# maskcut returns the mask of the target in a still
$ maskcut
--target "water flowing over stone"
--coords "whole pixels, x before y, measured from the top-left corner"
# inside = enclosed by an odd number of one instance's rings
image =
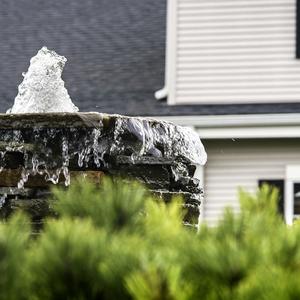
[[[117,115],[111,115],[96,113],[46,113],[42,114],[6,114],[0,115],[0,195],[7,194],[1,200],[1,205],[12,205],[7,203],[14,203],[14,207],[18,204],[13,195],[21,198],[25,196],[19,194],[29,188],[31,194],[36,195],[36,188],[40,194],[41,189],[49,187],[49,183],[69,185],[74,174],[85,173],[105,174],[112,176],[131,178],[141,181],[146,185],[159,197],[166,199],[178,194],[184,197],[186,208],[198,215],[199,211],[200,198],[202,193],[199,182],[194,176],[197,165],[205,164],[207,156],[204,148],[198,135],[190,129],[175,125],[167,122],[146,118],[135,118]],[[40,205],[47,209],[47,204],[31,195],[31,199],[35,199],[35,205]],[[1,187],[10,187],[15,189],[12,193]]]
[[[5,203],[5,202],[7,195],[8,194],[4,194],[0,196],[0,210],[2,208]]]
[[[105,167],[113,159],[124,156],[129,157],[132,163],[148,158],[165,159],[196,165],[201,165],[205,164],[207,157],[205,150],[198,135],[190,129],[162,121],[145,118],[134,118],[117,115],[110,115],[95,113],[63,114],[38,114],[4,115],[0,116],[0,170],[6,167],[6,158],[9,153],[20,153],[23,159],[22,170],[19,187],[22,187],[27,180],[29,175],[45,175],[45,179],[53,183],[57,183],[62,173],[68,186],[69,182],[68,170],[71,161],[78,168],[92,166],[96,168]]]
[[[132,158],[146,155],[155,157],[178,158],[180,157],[192,163],[199,165],[203,165],[206,163],[207,157],[204,147],[197,133],[188,127],[182,127],[163,121],[158,121],[147,118],[134,118],[118,116],[116,115],[116,122],[114,134],[114,142],[111,151],[119,153],[120,152],[131,152]],[[128,137],[131,136],[131,143],[127,141],[124,144],[124,137]]]
[[[23,74],[24,78],[18,89],[18,94],[15,99],[14,106],[6,113],[34,113],[57,112],[77,112],[78,108],[73,103],[64,85],[64,82],[61,77],[64,66],[67,60],[64,56],[60,56],[54,51],[49,50],[45,47],[44,47],[38,51],[37,55],[31,58],[29,68],[27,72]]]

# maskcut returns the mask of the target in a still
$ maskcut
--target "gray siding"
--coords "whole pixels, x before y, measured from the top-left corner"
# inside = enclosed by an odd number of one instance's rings
[[[225,207],[231,206],[236,211],[240,210],[237,195],[238,187],[242,187],[253,193],[257,189],[259,179],[284,179],[285,175],[285,169],[287,165],[300,164],[300,140],[286,139],[275,140],[235,140],[203,141],[208,155],[208,161],[204,170],[204,183],[205,199],[203,213],[204,220],[210,224],[215,224],[222,214]]]
[[[226,0],[169,0],[177,1],[177,5],[170,5],[176,16],[176,26],[174,30],[169,30],[169,34],[173,34],[177,45],[176,49],[168,49],[173,52],[176,68],[175,83],[170,87],[176,90],[170,94],[176,99],[170,99],[171,103],[183,104],[192,103],[247,103],[270,102],[300,102],[300,61],[295,58],[295,21],[296,15],[295,0]]]

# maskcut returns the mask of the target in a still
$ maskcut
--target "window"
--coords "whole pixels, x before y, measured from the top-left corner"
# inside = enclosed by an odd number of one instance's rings
[[[286,169],[285,191],[284,196],[284,210],[285,220],[287,224],[291,225],[296,218],[300,218],[300,165],[294,165],[290,166],[287,166]]]
[[[279,192],[279,200],[278,211],[284,215],[285,220],[287,224],[291,225],[295,219],[300,219],[300,165],[292,165],[290,166],[286,166],[286,174],[284,179],[262,179],[258,181],[259,188],[265,183],[278,188]]]
[[[294,210],[294,218],[300,218],[300,183],[294,183],[293,186],[293,194],[294,206],[293,204]]]
[[[260,188],[263,184],[267,184],[273,187],[276,187],[279,191],[279,196],[278,209],[279,213],[284,214],[284,180],[282,179],[274,180],[266,179],[262,179],[258,181],[258,185]],[[300,210],[300,193],[299,194],[299,212]],[[298,190],[300,191],[300,189]]]

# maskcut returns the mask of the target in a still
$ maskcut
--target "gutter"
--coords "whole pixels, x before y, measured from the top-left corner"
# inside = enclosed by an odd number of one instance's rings
[[[260,126],[283,125],[300,125],[300,113],[291,113],[289,114],[257,114],[239,115],[213,115],[205,116],[207,115],[185,116],[153,116],[155,119],[168,121],[184,126],[211,127],[238,126],[238,127],[249,126],[255,126],[262,125]]]
[[[291,114],[266,114],[232,115],[192,116],[165,116],[153,117],[157,119],[172,122],[178,125],[191,127],[198,132],[201,139],[230,139],[247,138],[251,139],[260,138],[300,138],[300,113],[295,113]]]

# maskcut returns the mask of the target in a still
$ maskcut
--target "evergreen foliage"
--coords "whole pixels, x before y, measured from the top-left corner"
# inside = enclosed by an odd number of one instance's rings
[[[74,217],[87,218],[91,219],[94,224],[99,227],[105,227],[106,230],[112,231],[134,227],[140,218],[143,208],[148,196],[146,189],[136,182],[129,183],[121,180],[113,180],[109,178],[104,178],[100,186],[96,186],[84,179],[79,181],[75,184],[66,193],[64,190],[54,189],[54,195],[57,201],[56,202],[55,208],[61,217]]]
[[[100,299],[103,292],[103,281],[100,274],[97,269],[97,265],[102,261],[106,251],[105,246],[106,240],[105,233],[96,229],[89,220],[72,220],[64,217],[64,219],[48,222],[42,235],[33,243],[32,248],[29,254],[30,266],[30,272],[32,275],[31,284],[33,292],[37,299],[53,300],[60,299]]]
[[[296,223],[292,226],[286,226],[277,210],[278,192],[264,185],[255,195],[240,190],[241,212],[235,215],[231,209],[227,209],[218,225],[214,227],[201,226],[197,232],[182,225],[183,213],[178,199],[167,205],[149,197],[145,189],[136,183],[106,179],[101,186],[97,187],[86,181],[82,181],[70,187],[67,191],[55,190],[56,208],[59,217],[47,220],[45,227],[36,238],[31,238],[27,220],[22,214],[17,214],[7,221],[0,223],[0,299],[31,299],[35,300],[70,299],[82,300],[89,299],[181,300],[198,299],[211,300],[300,299],[300,223]]]
[[[18,213],[12,217],[9,221],[0,223],[0,300],[27,299],[28,285],[28,270],[26,262],[26,251],[29,244],[30,229],[28,225],[28,219],[22,214]]]

